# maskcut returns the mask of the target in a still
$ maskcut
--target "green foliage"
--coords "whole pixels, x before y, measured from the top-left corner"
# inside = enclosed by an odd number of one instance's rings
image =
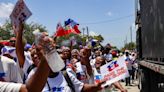
[[[10,21],[6,21],[6,23],[1,27],[0,28],[0,39],[3,40],[8,40],[9,38],[14,36],[14,34],[12,32],[12,27],[11,23],[8,22]]]
[[[34,36],[32,32],[37,29],[38,29],[42,32],[47,32],[46,28],[43,26],[39,24],[35,23],[31,23],[29,24],[24,24],[24,28],[25,32],[24,33],[24,37],[26,38],[27,42],[28,43],[32,44],[34,41]],[[15,36],[13,33],[12,26],[10,21],[6,21],[6,23],[1,27],[0,28],[0,36],[2,40],[6,40],[11,39],[9,38]]]
[[[120,50],[122,51],[127,50],[125,49],[132,50],[136,49],[136,44],[133,42],[129,42],[131,43],[125,44],[125,46]]]
[[[102,35],[97,35],[99,36],[94,36],[92,37],[100,42],[103,42],[104,38],[103,39]]]
[[[28,43],[32,44],[33,43],[35,38],[34,37],[33,33],[32,32],[37,29],[38,29],[42,32],[47,32],[46,28],[43,26],[39,24],[35,23],[31,23],[29,24],[25,24],[24,27],[25,31],[24,36],[26,39]]]

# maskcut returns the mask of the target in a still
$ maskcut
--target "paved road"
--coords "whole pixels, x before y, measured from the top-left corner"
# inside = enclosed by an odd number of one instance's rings
[[[138,90],[137,82],[133,82],[135,83],[131,85],[133,86],[125,86],[125,82],[121,82],[122,86],[128,90],[128,92],[140,92],[139,88]],[[121,92],[117,89],[115,88],[114,87],[112,92],[117,92]],[[99,91],[102,92],[111,92],[111,91],[106,90],[104,91]]]
[[[133,86],[125,86],[125,82],[121,82],[122,86],[125,87],[128,91],[129,92],[140,92],[139,88],[138,90],[137,82],[133,82],[135,83],[131,85]],[[121,92],[117,90],[117,91],[114,92]]]

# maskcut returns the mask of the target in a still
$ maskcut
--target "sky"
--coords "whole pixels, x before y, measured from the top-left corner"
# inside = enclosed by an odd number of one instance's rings
[[[135,22],[135,7],[134,0],[25,0],[25,2],[28,7],[32,13],[32,16],[27,20],[27,24],[32,22],[41,24],[46,27],[46,28],[50,34],[53,34],[56,30],[56,26],[58,22],[64,23],[62,22],[66,21],[69,17],[70,18],[79,23],[79,28],[82,33],[82,28],[86,28],[88,25],[88,29],[90,33],[90,35],[97,34],[101,34],[104,38],[104,42],[101,44],[105,45],[106,43],[110,43],[110,44],[118,47],[119,48],[123,47],[126,39],[127,37],[127,42],[130,42],[130,27],[132,27],[132,41],[135,42],[136,33],[134,24]],[[0,26],[1,24],[2,26],[6,19],[8,19],[11,12],[17,0],[0,0]],[[86,34],[86,29],[85,32]]]

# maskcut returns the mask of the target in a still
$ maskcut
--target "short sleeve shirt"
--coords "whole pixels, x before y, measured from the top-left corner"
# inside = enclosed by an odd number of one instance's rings
[[[84,83],[83,83],[77,79],[76,74],[71,68],[67,68],[66,70],[68,75],[70,79],[74,85],[75,89],[75,92],[81,92],[84,85]]]
[[[0,92],[19,92],[22,85],[23,84],[16,83],[2,82],[0,82]]]
[[[5,80],[3,81],[9,82],[22,83],[22,79],[19,71],[18,68],[17,64],[11,59],[8,58],[4,56],[0,56],[0,78],[3,79]]]

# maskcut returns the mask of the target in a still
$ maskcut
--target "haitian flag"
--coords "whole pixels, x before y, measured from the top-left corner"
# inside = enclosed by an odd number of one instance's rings
[[[54,35],[55,37],[68,35],[72,33],[76,34],[80,34],[76,32],[75,29],[76,29],[77,30],[76,26],[74,30],[74,28],[71,28],[73,27],[69,24],[70,25],[65,25],[65,27],[62,26],[61,23],[58,23],[56,29],[56,33]]]
[[[64,36],[65,34],[64,30],[61,24],[62,23],[58,23],[56,27],[56,33],[54,35],[55,37],[60,36]]]
[[[54,35],[55,37],[68,35],[69,34],[74,32],[68,27],[62,28],[64,27],[60,24],[62,23],[58,23],[56,29],[56,33]]]
[[[75,33],[77,34],[81,33],[79,29],[78,30],[78,26],[79,24],[73,20],[71,19],[67,19],[69,20],[65,21],[65,26],[69,26],[67,25],[71,26]]]
[[[117,67],[119,66],[117,62],[118,61],[114,61],[109,65],[107,67],[109,71],[111,71]]]
[[[102,76],[100,75],[95,75],[94,78],[95,83],[100,83],[101,79],[102,81]]]
[[[79,34],[74,30],[75,29],[71,27],[73,26],[67,25],[66,25],[64,31],[65,29],[65,34],[72,34],[70,33]]]

